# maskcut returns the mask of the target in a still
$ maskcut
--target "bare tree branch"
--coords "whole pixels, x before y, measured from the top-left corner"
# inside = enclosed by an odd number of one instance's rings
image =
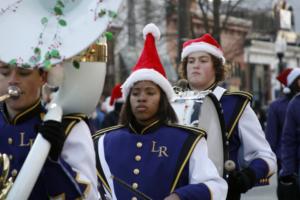
[[[202,13],[203,17],[204,28],[206,32],[209,32],[209,28],[208,15],[208,11],[204,9],[205,0],[198,0],[198,3]],[[208,5],[207,1],[206,4]]]
[[[243,0],[237,0],[234,5],[231,6],[231,2],[233,1],[230,0],[227,5],[227,7],[224,21],[223,21],[221,29],[224,29],[226,26],[228,21],[231,14],[235,9]]]

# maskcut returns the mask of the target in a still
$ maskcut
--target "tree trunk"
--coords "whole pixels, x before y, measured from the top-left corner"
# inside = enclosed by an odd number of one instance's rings
[[[135,47],[136,45],[136,22],[134,12],[135,14],[134,4],[135,4],[134,0],[127,0],[128,6],[128,45],[131,46]]]
[[[178,3],[178,32],[177,47],[178,45],[177,57],[176,62],[177,60],[177,72],[180,63],[182,46],[183,44],[190,36],[191,25],[190,20],[190,0],[179,0]]]
[[[220,43],[221,42],[220,39],[221,30],[220,25],[220,10],[221,0],[214,0],[213,3],[213,19],[214,23],[213,30],[212,34],[215,39]]]

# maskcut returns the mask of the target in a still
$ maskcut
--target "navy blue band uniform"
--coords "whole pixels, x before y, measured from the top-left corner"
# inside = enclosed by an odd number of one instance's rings
[[[275,173],[277,164],[276,163],[276,157],[266,139],[263,131],[254,111],[250,106],[250,103],[252,99],[252,95],[246,92],[229,92],[225,90],[223,94],[218,94],[217,89],[221,87],[214,85],[211,88],[216,95],[218,97],[224,112],[225,124],[227,132],[226,135],[229,142],[228,152],[229,154],[229,159],[235,162],[237,171],[248,167],[255,172],[257,182],[256,185],[265,185],[269,183],[269,177]]]
[[[92,144],[92,138],[89,142],[77,143],[73,148],[71,144],[74,141],[78,131],[72,132],[75,126],[81,126],[85,124],[83,115],[70,115],[63,118],[62,122],[66,135],[68,135],[62,154],[57,162],[47,159],[39,177],[29,198],[30,199],[47,199],[51,198],[56,199],[77,199],[81,198],[94,199],[98,197],[98,193],[96,187],[96,180],[93,180],[92,175],[97,172],[92,167],[80,166],[85,164],[75,164],[77,158],[71,158],[77,155],[75,151],[73,155],[70,154],[71,149],[77,147],[92,149],[86,145]],[[39,101],[21,113],[14,117],[14,119],[10,121],[7,117],[5,105],[1,102],[0,107],[0,153],[4,153],[8,155],[11,163],[10,170],[10,176],[16,178],[26,158],[37,135],[37,126],[41,123],[46,111]],[[93,160],[93,153],[86,158]],[[66,159],[66,153],[70,158]],[[95,161],[89,163],[95,164]],[[83,138],[86,138],[83,133]],[[82,168],[88,168],[85,170]]]
[[[282,169],[280,172],[280,176],[285,176],[294,175],[296,174],[299,178],[300,168],[300,113],[300,96],[299,94],[293,98],[289,103],[287,108],[286,117],[283,130],[282,141],[282,149],[281,153],[282,165]]]
[[[278,166],[278,171],[280,170],[281,156],[281,140],[282,134],[285,118],[285,116],[288,104],[291,99],[292,98],[287,95],[283,95],[285,96],[280,97],[270,104],[268,110],[266,132],[266,138],[268,141],[273,151],[276,154]]]
[[[182,199],[212,199],[212,193],[214,197],[220,195],[220,199],[226,195],[227,184],[218,174],[214,166],[207,156],[206,147],[203,152],[199,152],[199,146],[204,146],[205,142],[205,131],[196,128],[167,124],[156,121],[139,132],[137,132],[133,125],[125,126],[117,126],[101,130],[96,133],[94,137],[97,155],[99,159],[98,167],[98,177],[100,184],[104,186],[106,191],[114,198],[119,199],[138,199],[138,196],[111,179],[110,175],[116,176],[130,185],[134,188],[139,190],[154,199],[163,199],[174,191]],[[201,160],[202,167],[200,167],[198,160]],[[200,157],[205,157],[202,161]]]

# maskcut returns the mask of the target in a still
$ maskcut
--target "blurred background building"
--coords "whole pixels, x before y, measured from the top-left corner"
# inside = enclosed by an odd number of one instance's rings
[[[136,61],[143,46],[142,29],[148,23],[152,22],[158,25],[162,33],[161,39],[157,44],[157,48],[170,81],[175,83],[179,77],[180,54],[182,43],[188,39],[198,37],[205,33],[209,32],[221,42],[227,61],[228,76],[224,84],[233,89],[241,89],[251,92],[254,96],[254,100],[260,102],[263,107],[280,94],[280,85],[274,80],[278,72],[287,66],[300,67],[300,0],[294,0],[196,0],[124,0],[120,13],[110,28],[114,35],[114,39],[109,42],[109,60],[107,68],[107,75],[104,95],[108,95],[114,85],[125,80]]]

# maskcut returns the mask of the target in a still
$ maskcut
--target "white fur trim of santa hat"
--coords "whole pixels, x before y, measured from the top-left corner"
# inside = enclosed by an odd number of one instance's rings
[[[126,99],[132,87],[136,82],[143,81],[151,81],[161,87],[161,88],[166,94],[169,100],[173,100],[172,99],[174,96],[174,92],[172,87],[169,81],[161,74],[155,70],[153,69],[143,68],[145,69],[140,69],[133,72],[127,79],[123,84],[121,87],[122,88],[122,92],[125,98]]]
[[[196,52],[201,51],[209,53],[221,59],[223,64],[225,64],[226,60],[224,56],[222,51],[216,47],[208,43],[202,42],[196,42],[189,45],[184,48],[183,48],[181,56],[182,60],[190,54]]]
[[[300,77],[300,69],[298,68],[294,68],[289,74],[287,77],[287,85],[290,86],[299,75]]]

